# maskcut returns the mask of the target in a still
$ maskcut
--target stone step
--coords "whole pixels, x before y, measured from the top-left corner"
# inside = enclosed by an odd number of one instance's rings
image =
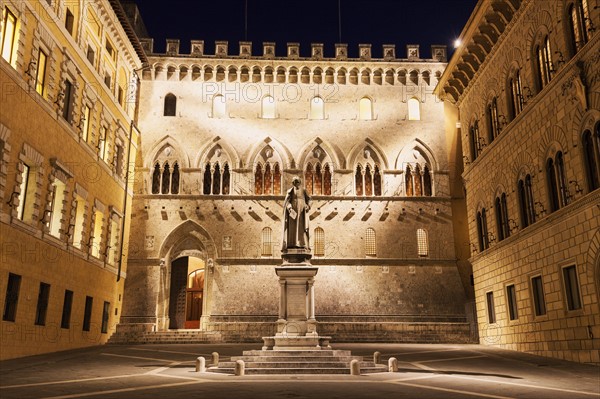
[[[342,368],[327,368],[324,367],[320,368],[245,368],[245,375],[273,374],[350,374],[350,367]],[[384,372],[388,372],[387,367],[383,366],[379,366],[375,367],[361,367],[361,374]],[[227,374],[235,374],[235,368],[216,368],[212,367],[207,369],[208,372],[211,372]]]
[[[230,359],[233,363],[238,360],[242,360],[246,362],[318,362],[333,361],[346,362],[348,363],[353,360],[363,361],[363,357],[359,356],[235,356]]]
[[[285,356],[315,356],[319,357],[336,356],[351,356],[351,352],[347,350],[334,350],[329,349],[325,350],[253,350],[243,351],[243,356],[266,356],[270,357]]]
[[[246,369],[262,368],[284,368],[282,369],[291,368],[345,368],[349,367],[349,363],[337,361],[327,361],[305,362],[300,361],[290,362],[259,362],[245,361],[245,365]],[[219,362],[219,368],[235,368],[236,363],[232,361],[230,362]]]

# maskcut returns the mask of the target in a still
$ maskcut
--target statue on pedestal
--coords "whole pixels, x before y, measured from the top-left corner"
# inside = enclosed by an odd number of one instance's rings
[[[310,204],[311,198],[302,186],[300,178],[296,176],[292,180],[293,187],[288,190],[284,202],[282,253],[285,259],[285,254],[306,254],[310,259],[309,217],[308,212],[310,209]]]

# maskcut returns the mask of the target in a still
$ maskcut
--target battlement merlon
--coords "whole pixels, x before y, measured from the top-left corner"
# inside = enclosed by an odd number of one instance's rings
[[[311,57],[300,57],[300,44],[293,42],[287,43],[287,57],[275,57],[275,50],[276,44],[272,42],[262,42],[262,55],[252,53],[253,46],[251,41],[240,41],[237,54],[230,54],[228,41],[215,41],[215,54],[205,54],[203,40],[191,40],[190,54],[180,54],[180,41],[176,39],[166,39],[166,50],[164,54],[154,53],[154,40],[150,38],[144,38],[140,40],[145,53],[150,56],[192,57],[205,58],[269,59],[298,60],[298,59],[309,60],[370,61],[382,60],[387,61],[447,62],[447,45],[431,45],[432,58],[426,59],[420,58],[419,44],[410,44],[406,46],[406,57],[402,58],[397,56],[395,44],[382,44],[383,57],[379,59],[372,58],[371,44],[359,44],[359,58],[348,58],[348,44],[342,43],[335,43],[334,58],[328,58],[324,56],[324,43],[311,43]]]

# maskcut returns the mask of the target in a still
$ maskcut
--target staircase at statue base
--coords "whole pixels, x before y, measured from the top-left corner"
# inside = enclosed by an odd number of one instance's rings
[[[227,362],[220,362],[218,366],[208,367],[207,372],[234,374],[237,360],[242,360],[245,364],[245,375],[271,374],[351,374],[350,366],[351,360],[358,360],[360,364],[360,373],[388,372],[387,366],[377,365],[371,361],[364,361],[362,356],[352,356],[349,350],[323,350],[252,350],[243,352],[243,356],[233,357]]]

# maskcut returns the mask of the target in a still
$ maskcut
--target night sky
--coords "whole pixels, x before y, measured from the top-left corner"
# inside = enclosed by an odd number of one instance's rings
[[[338,0],[300,1],[247,0],[248,14],[248,29],[245,35],[245,0],[170,0],[166,1],[150,0],[136,0],[150,36],[154,38],[155,52],[164,52],[166,38],[181,39],[180,53],[189,53],[189,39],[205,40],[205,54],[214,54],[214,40],[229,40],[229,54],[237,55],[239,50],[238,41],[253,41],[253,55],[262,55],[262,41],[276,42],[276,56],[286,56],[286,42],[301,42],[301,56],[310,56],[310,42],[324,43],[325,57],[334,57],[334,44],[339,42],[338,15]],[[430,44],[447,44],[451,54],[453,40],[459,35],[475,6],[477,0],[341,0],[341,42],[349,44],[349,56],[357,57],[359,43],[372,43],[372,57],[381,58],[381,44],[396,44],[397,57],[406,57],[405,44],[420,44],[422,58],[430,57]]]

